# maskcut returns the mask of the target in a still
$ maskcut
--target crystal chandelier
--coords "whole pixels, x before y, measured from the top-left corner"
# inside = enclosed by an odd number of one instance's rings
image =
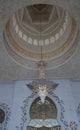
[[[46,96],[51,92],[54,90],[52,89],[55,89],[58,85],[59,84],[55,83],[54,82],[49,80],[45,78],[45,70],[46,64],[43,59],[43,55],[42,51],[43,47],[43,44],[41,44],[41,59],[37,65],[38,65],[40,71],[38,72],[40,72],[39,75],[40,76],[39,79],[35,80],[34,80],[29,84],[27,84],[28,87],[33,90],[33,92],[37,93],[41,100],[41,103],[44,103],[45,101]],[[41,38],[41,23],[42,19],[41,18],[41,14],[40,17],[40,40]],[[42,41],[41,39],[40,42]]]
[[[44,103],[45,101],[46,96],[51,92],[54,90],[52,89],[55,89],[58,85],[59,84],[55,83],[52,81],[45,78],[45,68],[46,64],[42,59],[38,64],[38,66],[40,70],[40,78],[36,80],[33,80],[31,83],[27,84],[28,87],[33,90],[33,92],[37,93],[41,100],[41,103]]]
[[[45,78],[44,67],[44,62],[41,61],[40,64],[40,78],[36,80],[33,80],[31,83],[27,84],[28,87],[33,90],[33,92],[37,93],[38,94],[40,98],[42,103],[46,102],[45,101],[46,96],[51,92],[54,90],[52,89],[55,89],[58,85],[59,84],[55,83],[52,81]]]

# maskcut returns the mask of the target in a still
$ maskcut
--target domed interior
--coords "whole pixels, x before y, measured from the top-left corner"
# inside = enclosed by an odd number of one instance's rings
[[[64,63],[71,57],[75,50],[77,45],[78,33],[78,28],[76,23],[74,19],[70,16],[68,12],[62,8],[54,5],[42,4],[37,4],[35,5],[27,6],[19,10],[11,16],[11,17],[6,25],[5,32],[5,45],[10,56],[18,63],[25,67],[32,69],[37,69],[37,67],[36,63],[38,63],[41,59],[41,54],[42,52],[42,57],[45,62],[47,62],[47,66],[46,69],[50,69],[60,65]]]

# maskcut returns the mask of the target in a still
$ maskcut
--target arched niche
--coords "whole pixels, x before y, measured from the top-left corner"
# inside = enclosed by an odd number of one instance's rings
[[[47,119],[52,118],[56,119],[57,117],[57,108],[55,104],[52,100],[53,99],[51,99],[48,97],[46,97],[45,102],[46,103],[42,104],[40,98],[39,97],[35,99],[31,105],[30,110],[30,118],[33,119]]]
[[[43,102],[42,104],[40,99],[39,97],[35,99],[31,105],[30,110],[30,120],[27,127],[27,130],[46,130],[44,129],[51,130],[61,130],[61,126],[60,126],[58,121],[57,120],[57,115],[58,111],[57,113],[57,108],[55,104],[51,98],[47,97],[46,97],[44,105]]]

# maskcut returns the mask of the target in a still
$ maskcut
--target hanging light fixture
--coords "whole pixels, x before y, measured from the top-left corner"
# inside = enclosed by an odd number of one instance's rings
[[[45,101],[46,96],[55,89],[58,85],[58,84],[53,82],[53,81],[46,79],[45,74],[45,68],[47,64],[43,61],[42,49],[42,45],[41,48],[41,61],[37,64],[39,68],[39,79],[35,80],[34,79],[31,83],[27,84],[28,87],[33,90],[33,92],[37,93],[39,96],[41,100],[41,103],[44,103]]]
[[[33,80],[31,83],[27,84],[28,87],[33,90],[33,92],[37,93],[39,96],[41,100],[41,103],[44,103],[45,101],[46,96],[55,89],[58,85],[59,84],[55,83],[52,81],[45,78],[45,70],[44,72],[45,63],[42,61],[40,61],[38,65],[40,69],[40,78],[36,80]]]
[[[39,71],[39,79],[33,81],[29,84],[26,85],[36,93],[38,94],[40,98],[42,103],[46,102],[45,101],[46,96],[51,92],[54,90],[52,89],[55,89],[58,85],[59,84],[55,83],[54,82],[47,79],[46,80],[45,72],[45,68],[47,64],[44,62],[44,60],[42,50],[43,52],[42,48],[43,50],[43,44],[41,42],[42,42],[41,33],[41,20],[42,22],[41,16],[41,12],[40,15],[40,42],[41,44],[40,43],[41,51],[41,59],[37,65],[38,65]]]

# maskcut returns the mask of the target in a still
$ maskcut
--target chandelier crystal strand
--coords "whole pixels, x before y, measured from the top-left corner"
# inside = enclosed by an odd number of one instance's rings
[[[38,94],[40,97],[42,103],[46,102],[45,101],[45,99],[48,94],[47,88],[46,84],[41,85],[43,84],[39,84],[38,89],[39,87],[38,92]],[[45,65],[43,61],[42,62],[42,58],[41,57],[40,66],[40,79],[45,79],[45,68],[44,70]],[[41,53],[41,55],[42,55],[42,54]]]
[[[46,87],[46,85],[42,86],[39,86],[39,90],[38,94],[40,97],[42,103],[46,102],[45,101],[45,99],[48,94]]]

